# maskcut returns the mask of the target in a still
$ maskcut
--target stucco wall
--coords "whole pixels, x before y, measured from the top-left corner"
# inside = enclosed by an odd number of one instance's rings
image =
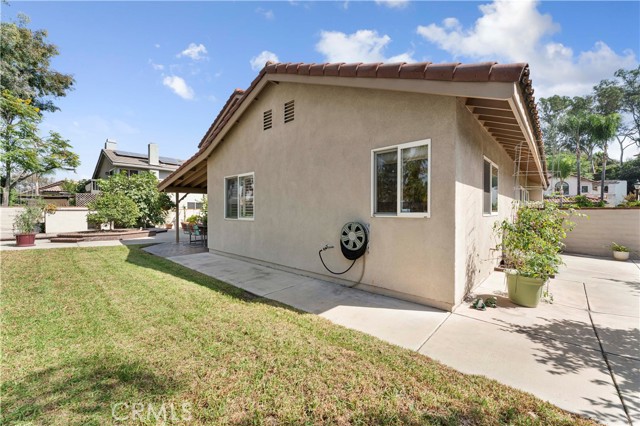
[[[87,217],[88,209],[84,207],[65,207],[63,208],[58,208],[54,214],[46,214],[45,221],[45,229],[46,233],[52,233],[75,232],[88,230]]]
[[[492,139],[463,104],[459,102],[456,107],[457,133],[455,154],[457,175],[457,181],[455,185],[456,213],[455,246],[456,276],[455,283],[456,303],[460,303],[468,291],[485,279],[498,262],[498,254],[494,249],[497,243],[493,233],[493,224],[511,215],[517,187],[514,175],[514,163],[503,148]],[[483,210],[483,164],[485,156],[498,166],[498,213],[494,215],[484,215]]]
[[[338,242],[339,231],[346,221],[360,221],[370,225],[370,251],[342,278],[395,292],[401,297],[446,308],[455,304],[453,255],[454,245],[454,192],[455,172],[454,147],[456,102],[455,98],[404,93],[281,83],[264,91],[208,160],[209,230],[209,245],[211,249],[324,275],[331,276],[321,265],[317,252],[326,243],[337,247],[324,253],[325,261],[334,270],[345,270],[350,264],[341,254]],[[371,217],[371,149],[431,138],[431,218]],[[224,220],[224,176],[255,172],[255,221]],[[283,124],[283,103],[295,99],[295,121]],[[262,130],[262,113],[273,108],[273,128],[267,131]]]
[[[640,259],[640,209],[617,209],[584,209],[580,211],[588,217],[577,217],[572,219],[576,224],[574,230],[567,234],[565,252],[570,253],[610,257],[612,252],[610,246],[612,241],[625,246],[632,250],[631,258]]]

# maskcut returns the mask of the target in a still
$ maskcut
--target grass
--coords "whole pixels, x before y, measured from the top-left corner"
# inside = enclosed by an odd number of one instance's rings
[[[493,424],[554,425],[594,423],[563,411],[524,392],[519,391],[482,377],[461,374],[422,355],[390,345],[364,334],[331,324],[326,320],[247,293],[239,289],[129,246],[117,247],[2,252],[2,388],[2,424],[24,423],[53,425],[90,424],[154,424],[158,423],[199,424],[392,424],[485,425]]]

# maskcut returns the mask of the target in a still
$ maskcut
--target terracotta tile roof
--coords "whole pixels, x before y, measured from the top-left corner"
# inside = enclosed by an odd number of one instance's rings
[[[488,62],[471,64],[451,63],[434,64],[430,62],[412,63],[313,63],[279,63],[267,62],[257,76],[246,90],[236,89],[197,146],[201,149],[164,180],[169,181],[176,173],[186,167],[202,153],[220,132],[243,102],[251,93],[265,74],[290,74],[308,76],[324,76],[354,78],[393,78],[461,82],[501,82],[518,83],[533,126],[534,133],[545,176],[547,172],[541,129],[531,80],[529,78],[529,66],[525,63],[499,64],[495,62]]]

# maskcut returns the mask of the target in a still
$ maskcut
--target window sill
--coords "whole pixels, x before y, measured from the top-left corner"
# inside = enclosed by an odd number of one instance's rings
[[[495,217],[499,215],[498,212],[494,212],[496,213],[483,213],[483,217]]]
[[[387,214],[372,214],[371,217],[380,218],[387,218],[410,219],[421,219],[430,218],[430,213],[416,213],[412,214],[403,214],[399,215]]]
[[[224,218],[225,221],[235,221],[250,222],[254,221],[254,218]]]

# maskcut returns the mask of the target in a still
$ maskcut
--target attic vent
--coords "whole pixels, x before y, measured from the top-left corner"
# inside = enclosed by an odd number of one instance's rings
[[[284,104],[284,123],[286,123],[290,122],[294,120],[294,100],[292,100]]]
[[[268,110],[263,113],[263,130],[267,130],[272,128],[272,110]]]

